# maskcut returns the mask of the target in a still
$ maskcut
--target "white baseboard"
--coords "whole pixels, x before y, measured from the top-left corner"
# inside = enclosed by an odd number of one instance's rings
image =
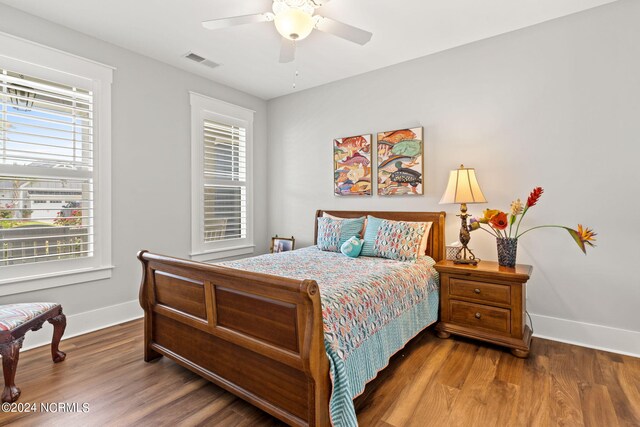
[[[67,326],[62,340],[84,334],[139,318],[143,317],[143,312],[137,299],[123,303],[71,315],[67,315]],[[46,321],[41,331],[29,332],[25,335],[25,340],[22,349],[23,351],[37,347],[50,344],[52,337],[52,326]],[[61,344],[61,351],[65,347]]]
[[[534,337],[538,337],[601,350],[628,355],[635,357],[640,357],[640,332],[575,321],[547,316],[541,315],[531,314],[534,330]]]

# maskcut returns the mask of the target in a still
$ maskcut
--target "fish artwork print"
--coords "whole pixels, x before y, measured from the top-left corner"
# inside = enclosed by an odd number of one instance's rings
[[[359,196],[372,194],[371,151],[371,144],[372,134],[335,139],[333,142],[334,158],[334,191],[335,195],[344,196]]]
[[[378,195],[423,195],[423,127],[377,133]]]

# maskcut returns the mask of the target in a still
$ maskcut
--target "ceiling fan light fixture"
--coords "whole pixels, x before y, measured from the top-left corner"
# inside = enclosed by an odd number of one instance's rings
[[[311,15],[297,8],[288,8],[276,14],[274,20],[277,31],[284,37],[288,39],[297,41],[306,38],[311,32],[315,26],[315,21]]]

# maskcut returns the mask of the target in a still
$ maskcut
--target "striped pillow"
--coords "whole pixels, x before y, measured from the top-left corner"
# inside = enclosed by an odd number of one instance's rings
[[[374,247],[378,231],[383,220],[372,216],[367,216],[367,226],[365,230],[363,247],[360,255],[363,256],[375,257]]]
[[[319,249],[326,251],[339,252],[342,245],[349,239],[355,236],[360,237],[360,233],[363,227],[365,217],[354,219],[334,219],[326,217],[318,218],[318,228],[317,245]]]

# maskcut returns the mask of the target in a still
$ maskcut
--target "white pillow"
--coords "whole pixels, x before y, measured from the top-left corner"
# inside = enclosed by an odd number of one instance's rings
[[[431,222],[425,222],[425,232],[421,241],[420,247],[419,248],[418,257],[420,257],[424,256],[428,246],[430,231],[432,227],[433,223]]]

